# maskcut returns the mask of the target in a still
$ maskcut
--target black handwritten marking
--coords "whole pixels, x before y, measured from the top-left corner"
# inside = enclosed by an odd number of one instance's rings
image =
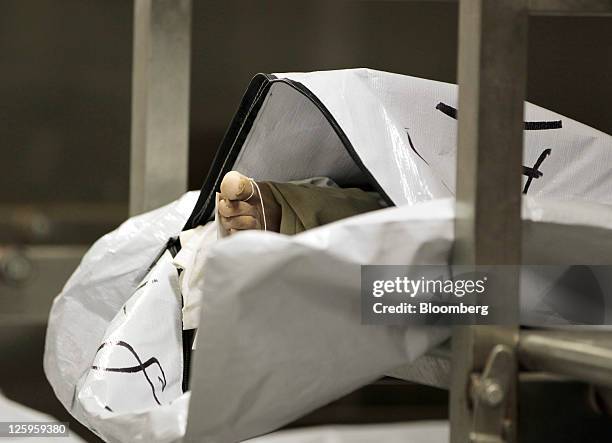
[[[528,177],[528,178],[523,190],[523,194],[526,194],[530,186],[533,179],[537,179],[543,176],[543,173],[538,169],[547,156],[551,154],[551,149],[545,149],[540,155],[533,167],[522,166],[522,174]],[[407,128],[405,128],[409,143],[412,150],[427,164],[428,163],[420,154],[416,149],[413,144],[409,133]]]
[[[547,148],[540,155],[532,168],[527,167],[523,166],[523,174],[527,176],[528,178],[523,190],[523,194],[527,194],[529,188],[533,179],[542,177],[543,173],[538,169],[543,162],[551,153],[551,149]]]
[[[540,130],[561,129],[562,127],[562,123],[561,119],[556,121],[524,121],[524,130]]]
[[[153,397],[159,406],[161,403],[156,394],[156,390],[154,385],[146,371],[146,368],[155,363],[159,368],[162,375],[163,379],[158,377],[162,385],[162,393],[166,386],[167,382],[164,370],[163,369],[157,358],[153,357],[143,363],[141,359],[132,346],[126,342],[122,341],[109,341],[107,342],[103,342],[96,351],[96,355],[100,350],[106,346],[119,346],[128,350],[134,357],[137,361],[138,365],[127,367],[105,367],[91,366],[91,369],[109,372],[130,373],[142,372],[144,376],[151,388]]]
[[[421,155],[415,148],[407,128],[404,128],[406,132],[408,138],[409,144],[414,153],[421,158],[425,163],[429,165],[429,164]]]
[[[436,107],[436,109],[440,111],[446,115],[454,119],[457,119],[457,109],[442,102],[440,102]]]
[[[561,129],[562,127],[562,123],[561,119],[556,121],[528,121],[524,122],[524,130],[538,130]],[[437,110],[439,110],[446,115],[454,119],[457,119],[457,109],[453,107],[442,102],[440,102],[436,107]]]
[[[533,167],[522,166],[522,174],[528,177],[522,193],[526,194],[533,180],[534,179],[538,179],[544,175],[538,168],[542,163],[551,153],[551,149],[545,149],[540,155]],[[562,120],[556,121],[528,121],[524,122],[524,130],[537,130],[560,129],[562,128]],[[435,108],[453,119],[457,119],[457,109],[440,101]]]

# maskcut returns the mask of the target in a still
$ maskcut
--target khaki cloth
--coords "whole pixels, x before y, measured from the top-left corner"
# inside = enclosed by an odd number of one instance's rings
[[[311,184],[302,184],[266,182],[270,187],[277,203],[281,206],[282,212],[280,231],[283,234],[291,235],[355,215],[379,209],[385,206],[378,194],[367,192],[357,188],[322,187]]]

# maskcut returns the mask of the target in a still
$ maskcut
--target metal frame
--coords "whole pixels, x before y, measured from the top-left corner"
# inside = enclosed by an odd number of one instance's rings
[[[466,0],[459,3],[459,53],[458,70],[459,92],[457,169],[456,203],[455,244],[453,259],[455,263],[478,265],[515,265],[521,262],[521,175],[523,136],[523,111],[525,95],[527,48],[527,19],[526,0]],[[503,405],[497,405],[508,424],[516,422],[516,358],[514,353],[518,330],[518,275],[508,275],[504,293],[497,296],[504,301],[505,311],[514,313],[515,327],[458,327],[453,331],[450,395],[451,441],[459,443],[478,438],[496,437],[514,441],[514,427],[501,428],[499,423],[492,424],[490,414],[479,417],[477,413],[487,408],[470,408],[474,400],[470,394],[471,373],[482,371],[493,347],[501,343],[510,350],[509,381]]]
[[[134,19],[132,101],[131,161],[130,180],[130,214],[134,215],[154,209],[172,201],[187,190],[188,160],[189,95],[191,37],[191,0],[135,0]]]
[[[461,0],[459,8],[459,99],[458,164],[456,239],[453,261],[462,264],[521,264],[521,259],[521,181],[523,103],[525,98],[528,15],[612,15],[612,0]],[[447,376],[451,397],[451,442],[517,442],[517,391],[521,378],[519,364],[526,370],[551,372],[612,389],[612,336],[597,332],[519,331],[518,323],[514,326],[457,327],[453,333],[452,352],[441,348],[422,358],[404,377],[430,384],[431,369]],[[130,192],[130,212],[134,214],[157,207],[174,199],[186,189],[191,0],[135,0],[134,61],[132,123],[132,157]],[[518,313],[518,275],[509,275],[503,297],[509,312]],[[612,399],[611,390],[605,390],[607,397]]]
[[[455,262],[471,264],[521,264],[521,207],[520,172],[523,149],[523,109],[525,97],[528,13],[559,14],[612,12],[612,1],[552,0],[461,0],[459,7],[459,115],[457,169],[457,185]],[[518,360],[520,351],[535,370],[567,371],[564,359],[570,358],[567,349],[574,349],[572,356],[591,356],[574,362],[579,368],[568,375],[580,376],[585,381],[612,379],[612,351],[600,354],[602,347],[586,349],[584,344],[572,342],[572,334],[566,334],[561,341],[543,338],[537,333],[519,337],[518,321],[514,327],[475,326],[458,328],[453,332],[450,395],[451,442],[518,442],[517,421]],[[518,275],[509,275],[505,293],[500,295],[508,311],[518,319],[519,300]],[[500,379],[508,379],[505,386],[497,385],[498,400],[494,404],[478,393],[478,379],[498,383]],[[488,372],[500,354],[504,357],[498,373],[491,378]],[[600,376],[586,379],[585,374]]]

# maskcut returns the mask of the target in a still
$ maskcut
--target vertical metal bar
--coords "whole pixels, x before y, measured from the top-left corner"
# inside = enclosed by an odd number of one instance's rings
[[[188,152],[189,97],[191,0],[135,0],[134,19],[132,98],[131,167],[130,174],[130,214],[134,215],[158,207],[175,199],[187,189]]]
[[[520,264],[521,252],[520,194],[523,132],[522,127],[525,90],[527,40],[527,0],[461,0],[459,10],[459,115],[457,169],[457,191],[454,263],[487,265]],[[489,352],[495,344],[506,344],[516,347],[517,327],[472,326],[456,328],[453,334],[453,347],[450,408],[451,424],[451,442],[464,443],[473,440],[474,422],[469,395],[470,374],[482,370]],[[502,297],[511,312],[518,313],[518,276],[510,272],[503,294],[496,294]],[[516,416],[515,382],[513,383],[508,418],[513,422]],[[514,427],[509,427],[504,437],[507,442],[515,441]]]

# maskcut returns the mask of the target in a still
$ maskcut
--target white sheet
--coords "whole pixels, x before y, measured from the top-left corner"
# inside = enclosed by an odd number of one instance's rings
[[[220,241],[210,248],[202,286],[202,312],[193,378],[192,406],[200,418],[190,423],[192,435],[205,441],[236,441],[273,430],[312,410],[344,395],[401,365],[410,363],[448,336],[449,329],[420,326],[399,327],[362,325],[360,309],[360,264],[443,264],[449,261],[453,237],[454,201],[447,199],[381,210],[349,218],[290,237],[277,234],[247,231]],[[581,250],[588,254],[591,263],[612,263],[612,236],[601,237],[597,229],[612,229],[612,208],[604,205],[562,203],[540,199],[525,198],[525,263],[573,263]],[[537,300],[542,294],[527,290],[523,295],[526,301]],[[570,216],[577,207],[589,207],[580,215]]]
[[[375,441],[387,443],[447,443],[449,439],[449,426],[447,421],[423,421],[419,422],[365,425],[334,425],[281,431],[249,440],[246,443],[370,443]]]

